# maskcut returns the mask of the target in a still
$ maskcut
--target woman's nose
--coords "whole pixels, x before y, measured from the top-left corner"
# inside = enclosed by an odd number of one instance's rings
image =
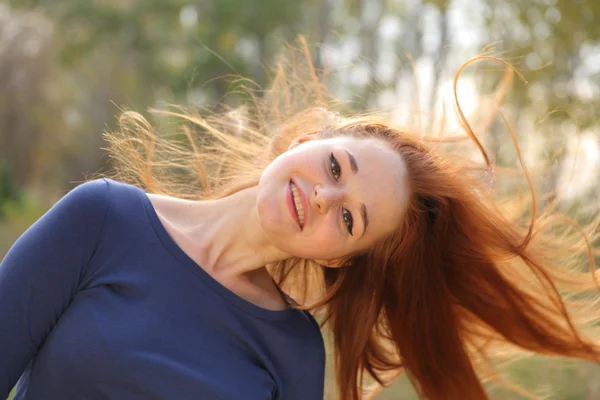
[[[340,188],[331,186],[329,187],[319,185],[315,185],[313,191],[313,195],[314,205],[318,212],[322,213],[326,213],[329,209],[331,207],[337,204],[341,200],[343,196],[343,192]]]

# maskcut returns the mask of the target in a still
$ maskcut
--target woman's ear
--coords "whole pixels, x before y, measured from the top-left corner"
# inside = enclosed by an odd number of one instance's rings
[[[290,144],[288,148],[288,150],[290,150],[305,142],[312,140],[318,139],[318,131],[314,131],[312,132],[304,133],[293,140]]]

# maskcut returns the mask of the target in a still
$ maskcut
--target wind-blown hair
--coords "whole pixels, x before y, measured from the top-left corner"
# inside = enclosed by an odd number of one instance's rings
[[[176,111],[154,111],[159,118],[181,118],[183,130],[171,136],[157,134],[150,123],[138,113],[127,111],[120,118],[120,130],[107,134],[108,150],[115,167],[111,177],[138,185],[151,192],[192,199],[218,198],[256,184],[263,169],[299,135],[315,131],[324,138],[342,136],[381,139],[400,154],[407,165],[410,197],[406,216],[394,234],[362,253],[348,256],[342,268],[328,268],[304,259],[289,259],[267,267],[278,285],[305,308],[311,310],[333,335],[338,395],[345,400],[368,398],[366,381],[372,378],[380,385],[388,385],[404,370],[420,395],[431,400],[488,399],[484,382],[496,381],[525,393],[502,379],[495,366],[516,356],[537,353],[600,361],[600,348],[592,324],[598,320],[598,288],[593,245],[598,236],[598,219],[583,227],[560,214],[552,201],[540,211],[531,178],[523,163],[523,171],[531,191],[530,201],[517,205],[501,195],[492,183],[492,162],[456,102],[456,109],[465,133],[459,138],[471,140],[483,154],[485,163],[479,164],[451,149],[457,138],[434,138],[396,125],[382,113],[348,117],[332,111],[340,106],[329,94],[307,57],[277,64],[270,89],[248,98],[243,106],[200,115],[183,109]]]

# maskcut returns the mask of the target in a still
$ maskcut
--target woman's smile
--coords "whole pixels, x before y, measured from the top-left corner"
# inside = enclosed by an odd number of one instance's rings
[[[301,191],[291,179],[289,185],[289,189],[287,195],[288,205],[291,214],[293,218],[301,229],[305,226],[307,213],[305,212],[304,201],[305,197]]]

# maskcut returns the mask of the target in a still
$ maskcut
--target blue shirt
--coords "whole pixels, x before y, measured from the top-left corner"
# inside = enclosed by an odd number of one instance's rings
[[[0,265],[0,399],[5,399],[18,379],[15,399],[127,399],[310,400],[323,398],[325,353],[322,336],[316,322],[309,313],[291,308],[280,311],[263,309],[241,298],[216,281],[184,252],[167,233],[145,192],[137,187],[108,179],[99,179],[82,184],[67,194],[17,240]]]

